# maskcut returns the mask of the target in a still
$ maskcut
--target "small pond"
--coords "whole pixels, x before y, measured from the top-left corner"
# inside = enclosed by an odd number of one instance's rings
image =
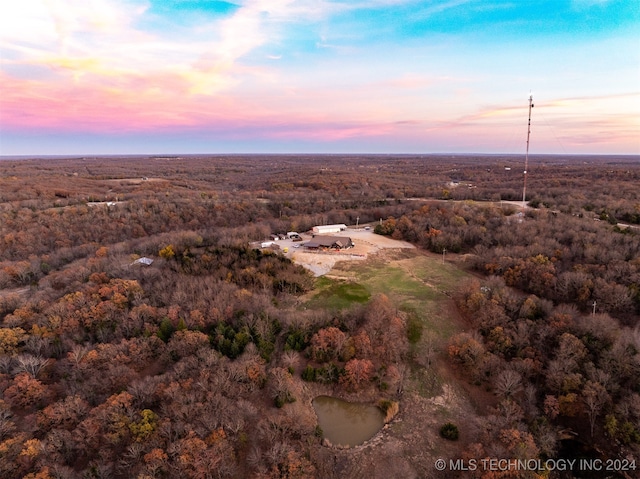
[[[384,426],[384,415],[378,407],[364,404],[352,403],[336,398],[328,396],[318,396],[313,401],[313,406],[318,418],[319,425],[322,429],[324,437],[328,439],[333,445],[353,446],[360,445],[375,435]]]

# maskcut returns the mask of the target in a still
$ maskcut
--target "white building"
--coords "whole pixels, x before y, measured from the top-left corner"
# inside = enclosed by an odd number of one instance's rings
[[[148,266],[150,266],[154,261],[153,259],[146,257],[142,257],[137,259],[132,263],[131,264],[133,265],[138,264]]]
[[[312,229],[313,234],[326,234],[335,233],[347,230],[347,226],[344,224],[336,224],[332,225],[328,225],[314,226]]]

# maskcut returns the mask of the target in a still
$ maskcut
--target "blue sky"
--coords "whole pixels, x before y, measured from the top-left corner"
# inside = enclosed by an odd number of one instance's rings
[[[371,153],[522,153],[525,149],[528,96],[534,94],[531,153],[640,154],[640,9],[636,0],[504,1],[456,0],[373,0],[339,1],[305,0],[180,1],[116,0],[24,0],[2,4],[0,14],[0,155],[159,153],[331,153],[348,152]]]

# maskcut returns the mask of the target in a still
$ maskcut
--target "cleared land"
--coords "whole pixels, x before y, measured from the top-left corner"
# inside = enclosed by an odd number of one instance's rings
[[[464,328],[451,297],[460,283],[468,274],[451,261],[442,263],[442,257],[411,248],[406,248],[403,242],[363,232],[360,243],[366,238],[373,247],[365,261],[338,261],[327,275],[316,280],[316,289],[305,300],[302,307],[312,309],[343,309],[353,305],[365,303],[372,295],[383,293],[416,325],[418,333],[411,347],[411,359],[406,370],[398,417],[365,445],[351,449],[327,449],[326,453],[334,456],[333,469],[324,471],[327,477],[376,478],[401,477],[411,478],[438,477],[433,463],[440,457],[450,457],[458,453],[458,445],[442,439],[437,432],[444,422],[451,421],[462,426],[462,440],[475,432],[477,397],[473,401],[471,391],[463,388],[452,372],[445,356],[445,345],[449,337]],[[370,399],[355,395],[346,399],[364,401]]]
[[[374,234],[372,230],[358,229],[351,229],[332,236],[350,237],[356,245],[352,248],[341,251],[315,252],[305,250],[304,245],[297,248],[294,247],[301,244],[286,240],[278,242],[279,247],[288,249],[286,255],[296,263],[312,271],[315,276],[321,276],[327,274],[339,262],[361,261],[366,259],[371,255],[383,249],[416,249],[409,243]],[[311,239],[310,235],[302,235],[305,242]]]

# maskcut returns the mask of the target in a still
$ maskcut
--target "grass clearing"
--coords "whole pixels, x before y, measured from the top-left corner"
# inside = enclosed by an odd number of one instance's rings
[[[366,287],[359,283],[350,282],[322,277],[316,281],[316,293],[304,306],[310,309],[319,309],[340,310],[345,309],[354,304],[362,304],[367,302],[371,298],[371,293]]]
[[[422,253],[416,250],[388,250],[370,258],[365,262],[343,262],[337,264],[332,272],[332,278],[321,277],[317,279],[315,294],[303,305],[311,309],[344,309],[354,304],[362,304],[367,302],[371,296],[380,293],[387,295],[399,310],[406,312],[419,326],[414,324],[414,330],[420,329],[422,338],[426,335],[444,341],[459,330],[458,322],[452,317],[451,293],[455,292],[460,282],[469,275],[451,263],[442,263],[440,257]],[[333,279],[342,276],[351,279],[346,281]],[[420,348],[420,341],[416,340],[414,345]]]

